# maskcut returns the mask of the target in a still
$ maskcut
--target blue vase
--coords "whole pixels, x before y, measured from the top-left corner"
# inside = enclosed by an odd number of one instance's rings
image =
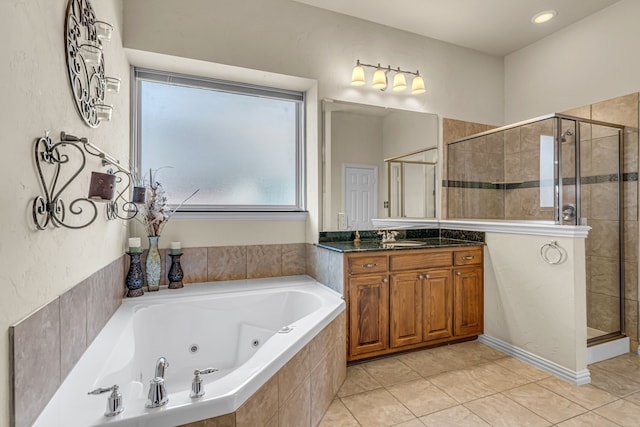
[[[144,275],[141,264],[140,259],[141,252],[126,252],[130,257],[130,266],[125,281],[128,291],[126,297],[135,297],[143,295]]]
[[[159,236],[148,236],[149,242],[149,249],[146,260],[146,277],[148,289],[150,291],[158,291],[160,282],[161,272],[161,260],[158,248],[158,242]]]

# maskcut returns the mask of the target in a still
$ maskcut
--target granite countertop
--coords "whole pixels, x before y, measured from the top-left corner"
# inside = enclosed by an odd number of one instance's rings
[[[390,250],[397,251],[440,248],[484,245],[483,242],[453,239],[438,237],[411,239],[398,239],[398,242],[419,242],[423,244],[412,246],[395,246],[381,243],[381,240],[363,240],[357,245],[352,241],[320,242],[316,246],[342,253],[378,251],[385,251]]]

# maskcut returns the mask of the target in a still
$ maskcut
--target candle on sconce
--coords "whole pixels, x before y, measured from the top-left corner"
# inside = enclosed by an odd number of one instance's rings
[[[129,252],[135,253],[136,252],[141,252],[141,239],[138,237],[133,237],[128,239]]]
[[[179,242],[171,242],[170,245],[170,254],[172,255],[176,255],[181,253],[181,243]]]

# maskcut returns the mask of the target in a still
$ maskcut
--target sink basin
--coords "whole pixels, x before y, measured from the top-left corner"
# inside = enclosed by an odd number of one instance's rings
[[[426,244],[425,242],[415,241],[397,241],[393,242],[383,243],[384,246],[389,248],[400,247],[416,247],[425,246]]]

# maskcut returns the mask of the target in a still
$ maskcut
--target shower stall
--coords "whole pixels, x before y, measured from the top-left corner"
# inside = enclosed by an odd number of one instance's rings
[[[588,225],[592,227],[585,244],[586,261],[588,346],[624,336],[623,199],[622,185],[624,178],[622,168],[624,137],[624,126],[558,114],[553,114],[507,126],[460,139],[447,146],[447,175],[444,184],[447,200],[447,214],[449,219],[478,219],[551,222],[561,225]]]

